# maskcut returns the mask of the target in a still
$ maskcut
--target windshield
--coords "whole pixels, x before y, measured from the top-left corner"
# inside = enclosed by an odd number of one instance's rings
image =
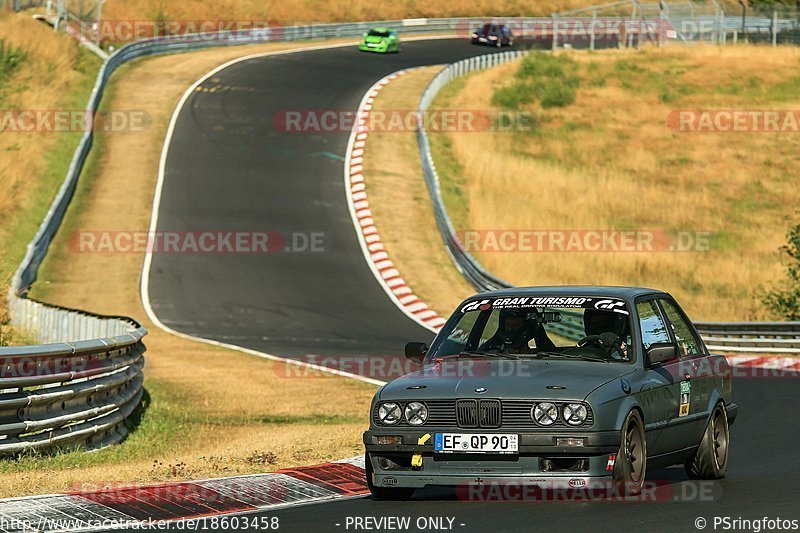
[[[521,297],[475,299],[465,302],[456,312],[455,319],[440,332],[428,356],[429,361],[444,357],[473,357],[506,356],[544,358],[585,359],[606,362],[631,361],[630,315],[627,304],[618,298],[579,297]]]
[[[371,36],[385,38],[390,36],[390,32],[386,31],[374,30],[375,29],[368,31],[368,36]]]

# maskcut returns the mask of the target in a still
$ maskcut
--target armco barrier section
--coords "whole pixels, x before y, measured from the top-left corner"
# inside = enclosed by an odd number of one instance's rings
[[[694,322],[709,349],[727,352],[771,354],[800,354],[800,322],[742,322],[738,323]],[[457,269],[476,290],[483,291],[512,287],[513,285],[487,271],[466,249],[459,239],[448,215],[442,198],[440,181],[430,147],[430,142],[422,120],[418,122],[417,137],[423,171],[433,206],[435,219],[447,251]],[[523,52],[508,52],[469,58],[447,66],[434,77],[426,88],[420,100],[417,112],[421,115],[426,113],[441,89],[455,78],[520,58]],[[583,335],[582,324],[572,316],[565,316],[562,322],[554,325],[554,331],[571,339],[580,339]]]

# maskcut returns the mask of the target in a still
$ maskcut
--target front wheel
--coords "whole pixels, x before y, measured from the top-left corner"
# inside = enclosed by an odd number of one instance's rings
[[[377,500],[400,501],[410,499],[416,489],[410,488],[400,488],[378,487],[373,484],[373,469],[370,456],[367,452],[365,455],[365,471],[368,488],[373,497]]]
[[[715,408],[709,421],[697,451],[685,464],[685,470],[689,478],[709,480],[724,478],[727,472],[729,440],[729,427],[726,410],[720,402]]]
[[[636,495],[640,493],[644,485],[647,459],[646,448],[646,440],[643,421],[637,410],[629,413],[622,427],[621,444],[616,458],[613,475],[615,487],[623,491],[627,495]]]

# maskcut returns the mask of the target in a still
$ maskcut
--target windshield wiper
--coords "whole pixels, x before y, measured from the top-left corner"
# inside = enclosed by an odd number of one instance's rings
[[[542,356],[546,358],[553,357],[560,357],[570,359],[578,359],[597,362],[609,363],[610,361],[604,358],[578,354],[570,354],[558,352],[546,351],[541,352],[537,352],[536,355],[538,356]]]
[[[508,353],[496,352],[474,351],[463,351],[458,354],[458,357],[469,356],[478,356],[491,357],[511,359],[517,360],[521,358],[516,355]]]

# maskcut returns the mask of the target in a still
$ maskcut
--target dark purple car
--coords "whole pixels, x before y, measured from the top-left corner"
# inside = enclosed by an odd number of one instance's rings
[[[513,35],[511,30],[507,25],[486,23],[481,28],[472,33],[470,39],[472,44],[492,45],[499,48],[503,46],[513,46]]]

